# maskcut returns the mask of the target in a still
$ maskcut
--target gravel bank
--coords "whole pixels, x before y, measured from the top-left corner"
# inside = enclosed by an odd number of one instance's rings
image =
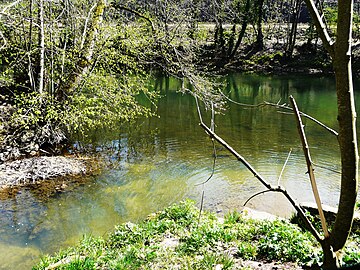
[[[74,175],[85,174],[87,171],[86,165],[83,160],[71,157],[57,156],[48,157],[42,156],[44,157],[36,157],[7,162],[0,165],[0,189],[11,186],[33,184],[46,179],[69,175]]]

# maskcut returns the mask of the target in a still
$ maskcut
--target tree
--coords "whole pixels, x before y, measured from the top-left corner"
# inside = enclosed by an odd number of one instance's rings
[[[358,152],[356,130],[356,116],[352,78],[351,55],[352,24],[353,12],[353,0],[338,0],[338,7],[336,41],[333,42],[321,17],[312,0],[306,0],[306,3],[316,27],[318,33],[325,47],[332,59],[336,82],[339,132],[338,139],[341,156],[341,190],[338,211],[333,230],[329,237],[324,239],[322,243],[324,254],[324,267],[330,269],[334,269],[339,265],[334,253],[342,249],[345,244],[351,229],[358,189]]]

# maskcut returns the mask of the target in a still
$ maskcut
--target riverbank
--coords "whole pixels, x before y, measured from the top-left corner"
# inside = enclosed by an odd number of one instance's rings
[[[58,156],[50,157],[42,156],[44,157],[35,157],[13,161],[7,162],[0,165],[0,189],[7,187],[23,185],[34,184],[42,180],[59,177],[59,176],[76,175],[85,175],[87,172],[87,168],[85,163],[83,160],[71,157]]]
[[[51,256],[46,255],[33,269],[132,269],[266,269],[318,269],[317,263],[321,261],[321,249],[310,234],[301,230],[297,225],[291,224],[288,220],[274,218],[256,219],[250,210],[229,213],[223,218],[219,218],[212,213],[202,212],[196,207],[192,201],[185,201],[148,216],[146,220],[137,224],[129,222],[116,226],[114,231],[105,237],[85,237],[77,246],[69,248]],[[353,233],[343,255],[344,263],[351,264],[360,262],[359,236]]]
[[[0,164],[0,199],[5,200],[9,198],[13,198],[23,187],[27,187],[31,189],[41,197],[49,197],[58,192],[62,192],[71,190],[80,184],[86,182],[89,176],[98,174],[97,173],[102,169],[103,165],[98,159],[87,157],[63,156],[40,156],[11,161]]]

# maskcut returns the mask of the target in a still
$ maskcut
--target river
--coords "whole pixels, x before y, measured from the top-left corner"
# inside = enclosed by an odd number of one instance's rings
[[[21,189],[14,198],[0,201],[0,269],[29,269],[33,263],[38,261],[41,254],[51,253],[75,243],[85,234],[105,235],[113,229],[116,224],[128,221],[138,222],[151,213],[186,198],[191,198],[199,203],[204,190],[204,207],[221,214],[240,208],[249,197],[264,188],[247,170],[220,145],[216,145],[217,156],[213,176],[206,184],[202,184],[212,174],[214,158],[212,142],[199,125],[199,120],[194,99],[188,95],[178,94],[180,83],[172,78],[159,78],[154,85],[161,90],[161,97],[156,110],[159,117],[140,120],[134,128],[123,127],[116,131],[99,131],[88,138],[98,145],[98,150],[105,154],[112,165],[97,176],[88,178],[70,191],[57,193],[48,198],[27,188]],[[215,131],[251,163],[270,183],[277,185],[278,180],[298,202],[313,201],[308,175],[293,115],[282,113],[271,107],[250,108],[229,103],[226,112],[215,116]],[[266,101],[286,103],[289,95],[293,95],[302,111],[315,117],[336,130],[336,97],[333,79],[313,76],[269,76],[233,74],[224,79],[226,86],[223,92],[237,102],[256,104]],[[340,165],[337,141],[334,136],[316,124],[305,119],[306,130],[313,160],[318,166],[315,170],[322,203],[333,206],[337,205],[339,191]],[[280,194],[266,193],[251,200],[246,206],[286,217],[291,216],[292,208]],[[291,148],[292,153],[280,180],[279,175]],[[211,112],[203,110],[204,121],[209,124]]]

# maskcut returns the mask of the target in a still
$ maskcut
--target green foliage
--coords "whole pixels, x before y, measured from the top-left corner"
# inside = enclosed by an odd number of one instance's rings
[[[78,258],[73,261],[65,268],[63,269],[74,270],[87,270],[96,269],[95,267],[94,260],[90,258],[86,258],[82,260],[83,259]],[[61,267],[57,269],[62,269],[62,267]]]
[[[302,232],[299,227],[292,225],[284,221],[279,220],[272,222],[263,222],[256,233],[261,235],[259,241],[259,255],[270,260],[297,261],[306,262],[311,260],[314,253],[314,247],[313,249],[314,242],[309,239],[311,239],[310,235]]]
[[[283,220],[269,221],[262,221],[245,218],[240,213],[234,212],[227,215],[224,220],[220,220],[210,213],[202,213],[199,224],[199,211],[191,200],[170,206],[162,211],[152,214],[144,221],[137,224],[127,223],[116,226],[115,231],[109,235],[107,239],[87,237],[82,240],[79,246],[62,251],[53,257],[44,257],[40,263],[32,269],[44,269],[61,261],[61,269],[71,269],[76,266],[79,270],[83,267],[106,269],[150,269],[178,267],[182,269],[212,269],[219,264],[223,269],[232,269],[239,264],[238,258],[258,260],[293,261],[303,265],[320,254],[320,248],[316,246],[310,235],[302,232],[299,228]],[[345,258],[347,262],[356,262],[355,252],[359,250],[355,248]]]
[[[324,13],[326,20],[326,22],[330,25],[336,26],[337,22],[337,7],[331,7],[327,6],[329,7],[324,8]]]
[[[84,135],[90,131],[98,129],[111,128],[115,127],[123,122],[128,122],[140,116],[148,116],[152,115],[150,109],[143,106],[138,103],[136,96],[142,91],[150,96],[151,100],[154,100],[153,93],[148,92],[147,85],[148,77],[129,74],[126,78],[121,79],[116,77],[104,74],[91,74],[85,84],[79,92],[71,97],[64,120],[64,124],[66,123],[68,130],[73,133]]]

